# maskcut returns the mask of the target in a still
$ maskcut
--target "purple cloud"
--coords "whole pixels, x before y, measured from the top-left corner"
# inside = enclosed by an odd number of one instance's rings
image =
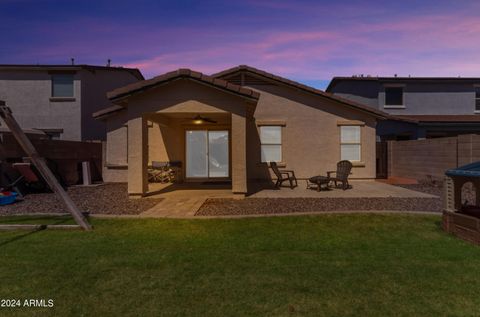
[[[76,57],[78,62],[103,64],[110,57],[115,64],[140,68],[148,78],[179,67],[187,67],[210,74],[239,64],[247,64],[300,81],[309,82],[328,79],[336,75],[368,74],[375,75],[448,76],[480,76],[479,40],[480,21],[475,14],[480,8],[475,2],[425,1],[420,4],[414,1],[405,1],[399,4],[386,4],[382,1],[365,3],[353,0],[340,3],[328,2],[250,0],[245,2],[226,5],[216,2],[193,8],[164,6],[136,11],[118,18],[107,11],[94,16],[81,12],[66,19],[40,21],[10,17],[0,31],[11,37],[0,51],[0,58],[8,62],[67,62],[70,57]]]

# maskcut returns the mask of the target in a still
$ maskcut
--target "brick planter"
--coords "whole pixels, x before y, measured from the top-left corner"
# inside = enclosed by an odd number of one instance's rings
[[[468,241],[477,245],[480,245],[480,218],[473,217],[465,214],[443,211],[443,227],[445,231],[449,232],[462,239]]]

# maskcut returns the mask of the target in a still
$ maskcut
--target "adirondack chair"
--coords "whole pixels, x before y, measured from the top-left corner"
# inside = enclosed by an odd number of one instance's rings
[[[290,185],[291,190],[292,189],[297,186],[298,186],[297,180],[295,176],[295,174],[293,170],[280,170],[276,162],[270,162],[269,165],[272,170],[277,178],[275,185],[276,188],[280,188],[283,182],[285,181],[289,181]]]
[[[327,171],[327,176],[330,180],[334,182],[336,188],[337,186],[337,182],[341,182],[342,184],[342,189],[345,190],[349,188],[348,177],[350,173],[352,168],[352,164],[350,161],[346,160],[342,160],[337,163],[337,170],[335,171]],[[334,178],[330,175],[335,174]]]

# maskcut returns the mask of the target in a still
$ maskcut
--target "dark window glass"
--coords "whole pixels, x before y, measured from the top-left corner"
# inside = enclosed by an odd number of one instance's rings
[[[57,75],[52,75],[52,97],[73,97],[74,95],[74,91],[73,82],[74,84],[73,75],[71,74],[55,74]]]
[[[478,99],[480,99],[480,87],[475,87],[475,92],[477,100]]]
[[[386,87],[385,90],[385,105],[403,105],[403,88],[401,87]]]
[[[475,87],[475,111],[480,111],[480,87]]]

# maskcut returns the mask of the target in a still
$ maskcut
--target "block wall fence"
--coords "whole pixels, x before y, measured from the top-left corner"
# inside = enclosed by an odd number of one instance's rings
[[[400,177],[413,178],[419,180],[433,180],[442,181],[446,170],[474,162],[480,160],[480,135],[471,134],[454,137],[450,137],[419,140],[397,141],[388,141],[388,177]]]

